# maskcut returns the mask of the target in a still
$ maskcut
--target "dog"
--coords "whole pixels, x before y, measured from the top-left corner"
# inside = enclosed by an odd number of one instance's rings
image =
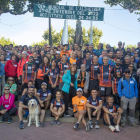
[[[28,102],[29,110],[29,121],[28,126],[32,125],[31,124],[31,121],[34,120],[35,120],[36,124],[36,127],[39,127],[39,114],[38,116],[39,112],[39,109],[37,103],[38,102],[34,99],[32,99]]]

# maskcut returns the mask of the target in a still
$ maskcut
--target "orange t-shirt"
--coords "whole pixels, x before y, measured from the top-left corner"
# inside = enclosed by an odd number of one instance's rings
[[[63,54],[66,54],[68,58],[69,56],[70,58],[70,53],[68,51],[64,52],[63,49],[60,53],[60,57],[62,57]]]
[[[76,59],[74,59],[70,58],[70,64],[76,63]]]
[[[84,110],[84,105],[86,104],[87,98],[83,96],[82,95],[80,99],[78,96],[76,96],[72,98],[73,112],[76,112],[76,108],[75,110],[74,104],[76,104],[78,110],[81,111],[79,110]]]

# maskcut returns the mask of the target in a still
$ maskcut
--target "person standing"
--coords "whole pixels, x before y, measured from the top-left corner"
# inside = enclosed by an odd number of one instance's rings
[[[121,99],[121,107],[123,110],[123,112],[121,120],[121,126],[124,127],[125,127],[126,117],[126,112],[128,105],[129,102],[129,116],[128,114],[129,121],[129,125],[134,126],[132,127],[137,127],[136,123],[135,122],[135,112],[136,98],[138,98],[138,92],[137,83],[135,79],[136,78],[130,77],[130,71],[131,70],[127,69],[126,68],[124,77],[120,79],[118,86],[118,92],[119,96]]]

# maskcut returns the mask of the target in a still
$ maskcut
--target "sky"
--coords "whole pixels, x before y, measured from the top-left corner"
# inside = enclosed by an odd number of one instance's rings
[[[120,6],[116,6],[110,7],[110,5],[104,3],[104,0],[80,0],[80,4],[81,6],[94,7],[103,7],[105,8],[104,17],[104,21],[94,21],[93,20],[92,25],[103,31],[103,35],[101,38],[100,42],[109,44],[112,46],[117,46],[118,42],[120,41],[125,42],[126,45],[137,45],[137,42],[140,42],[140,23],[137,19],[139,18],[139,16],[129,12],[128,10],[123,10],[124,9]],[[17,15],[19,16],[12,15],[8,13],[5,13],[0,16],[0,37],[10,38],[10,40],[15,42],[18,45],[30,45],[34,43],[32,42],[41,42],[43,39],[42,34],[43,36],[44,31],[47,30],[47,29],[49,25],[48,18],[33,17],[33,13],[27,13],[23,15]],[[64,24],[64,20],[62,19],[53,19],[51,20],[53,28],[58,32],[63,28]],[[68,5],[77,6],[78,4],[78,0],[63,0],[58,3],[61,5],[66,5],[66,1]],[[90,27],[90,21],[82,20],[82,27],[84,27],[87,29],[91,28]],[[72,28],[76,28],[76,20],[68,20],[68,26],[69,24]],[[122,9],[122,10],[112,10],[114,9]],[[4,24],[8,24],[9,25],[4,25]],[[22,24],[17,24],[20,23]],[[13,25],[16,24],[18,25]],[[10,25],[12,26],[7,26]]]

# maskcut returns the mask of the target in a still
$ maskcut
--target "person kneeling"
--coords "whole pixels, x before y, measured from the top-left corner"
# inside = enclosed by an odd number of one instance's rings
[[[74,115],[78,120],[76,124],[74,125],[74,129],[78,131],[79,127],[78,129],[79,125],[79,124],[82,120],[82,122],[86,128],[86,131],[89,130],[89,126],[90,127],[88,123],[86,124],[85,118],[84,117],[86,113],[86,104],[87,98],[83,96],[82,97],[83,92],[81,88],[78,88],[77,91],[77,96],[73,97],[72,100],[73,109]]]
[[[59,116],[60,118],[63,114],[65,110],[65,106],[64,102],[61,98],[61,91],[59,90],[57,91],[56,92],[56,99],[53,99],[51,103],[50,109],[52,113],[52,116],[56,117],[54,118],[56,119],[52,122],[51,123],[52,125],[59,124],[57,125],[61,124],[59,120]]]
[[[94,117],[95,116],[97,115],[95,124],[95,128],[97,129],[101,128],[99,127],[99,123],[98,123],[101,113],[102,103],[102,99],[98,96],[97,95],[98,93],[96,89],[92,89],[94,90],[91,90],[91,96],[89,97],[88,98],[86,103],[88,115],[89,121],[88,122],[90,126],[90,128],[93,128],[93,123],[91,117],[91,113]]]
[[[4,95],[0,97],[0,114],[3,114],[3,116],[0,121],[0,123],[4,122],[5,119],[8,119],[7,123],[10,124],[12,122],[12,118],[10,116],[14,115],[15,114],[16,114],[17,109],[14,103],[15,98],[14,94],[9,93],[10,91],[10,86],[8,85],[4,87]]]
[[[47,89],[47,85],[44,81],[41,85],[41,89],[38,90],[37,94],[37,98],[40,104],[41,108],[40,124],[40,127],[44,127],[45,125],[43,122],[45,115],[45,113],[47,109],[49,106],[51,97],[51,93],[50,90]]]
[[[105,125],[109,125],[109,128],[112,132],[117,131],[115,132],[120,132],[119,128],[120,118],[121,120],[121,115],[123,112],[123,110],[117,105],[113,103],[114,101],[114,99],[112,95],[110,95],[109,97],[108,95],[107,102],[108,103],[104,103],[103,107],[104,113],[103,120]],[[115,125],[115,127],[111,126],[114,125]]]
[[[35,94],[34,91],[35,93],[35,88],[33,87],[29,87],[28,90],[28,94],[23,95],[19,103],[18,115],[19,117],[20,124],[19,128],[22,129],[24,128],[23,117],[26,118],[27,118],[27,117],[29,114],[29,110],[28,103],[31,99],[35,99],[37,102],[37,104],[40,111],[40,108],[38,100],[34,95]],[[39,112],[38,116],[40,114]]]

